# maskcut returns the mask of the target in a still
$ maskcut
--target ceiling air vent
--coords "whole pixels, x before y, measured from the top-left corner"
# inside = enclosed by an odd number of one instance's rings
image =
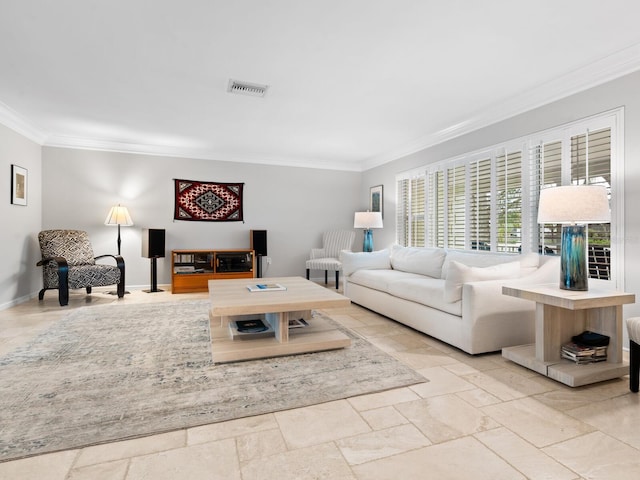
[[[264,97],[269,86],[265,85],[256,84],[230,79],[229,82],[227,91],[231,93],[240,94],[257,97]]]

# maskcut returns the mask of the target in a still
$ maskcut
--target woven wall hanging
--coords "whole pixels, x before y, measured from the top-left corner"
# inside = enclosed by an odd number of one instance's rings
[[[244,183],[224,183],[208,182],[174,179],[175,187],[175,198],[174,219],[192,221],[243,221],[243,189]]]

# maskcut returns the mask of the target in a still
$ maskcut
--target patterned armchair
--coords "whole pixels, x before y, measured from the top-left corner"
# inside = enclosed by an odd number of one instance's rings
[[[58,289],[59,302],[61,306],[67,305],[69,298],[69,289],[86,288],[87,294],[91,293],[92,287],[113,285],[117,284],[117,294],[120,298],[124,296],[125,290],[125,266],[123,258],[118,255],[103,255],[95,257],[87,232],[76,230],[46,230],[40,232],[38,236],[42,257],[37,266],[43,266],[43,288],[39,293],[39,300],[43,300],[45,291],[49,289]],[[117,265],[99,264],[94,261],[108,257],[113,258]]]
[[[310,270],[325,270],[325,284],[328,284],[328,270],[335,271],[335,280],[336,289],[339,289],[339,273],[342,269],[342,264],[339,259],[341,250],[347,250],[351,251],[353,243],[355,239],[355,232],[351,231],[332,231],[323,233],[323,248],[316,248],[311,250],[310,259],[306,261],[306,278],[309,279],[310,275]]]

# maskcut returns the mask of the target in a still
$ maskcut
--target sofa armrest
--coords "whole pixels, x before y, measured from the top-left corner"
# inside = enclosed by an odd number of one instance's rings
[[[496,336],[496,342],[505,345],[513,345],[532,342],[534,333],[535,303],[530,301],[502,294],[502,286],[507,285],[529,285],[557,283],[559,273],[559,258],[553,258],[545,262],[534,272],[526,276],[515,279],[508,279],[471,282],[462,285],[462,318],[468,335],[472,338],[480,338],[481,330],[486,336]],[[492,326],[491,331],[484,332],[486,322],[491,322]],[[500,323],[503,328],[496,328]]]
[[[495,280],[472,282],[467,283],[463,285],[462,302],[462,316],[466,323],[472,323],[479,318],[509,312],[515,312],[527,310],[535,304],[527,300],[523,302],[522,299],[502,295],[502,287],[505,285],[516,285],[520,279],[504,279],[502,280]]]
[[[389,249],[380,250],[380,251],[370,252],[351,252],[344,250],[340,253],[340,260],[342,263],[343,274],[347,277],[358,270],[365,269],[391,269]]]
[[[463,317],[476,318],[485,315],[507,312],[522,310],[523,305],[534,306],[533,302],[527,301],[523,303],[520,299],[502,294],[502,286],[507,285],[532,285],[553,283],[558,281],[559,269],[559,257],[545,262],[534,272],[526,276],[515,279],[509,279],[469,282],[462,286],[462,299]]]

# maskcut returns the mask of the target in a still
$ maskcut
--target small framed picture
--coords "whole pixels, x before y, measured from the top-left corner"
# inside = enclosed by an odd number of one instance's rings
[[[16,165],[12,165],[11,168],[11,204],[27,206],[27,175],[28,173],[26,169]]]
[[[372,212],[380,212],[382,217],[384,217],[383,206],[383,185],[378,185],[370,188],[370,201],[369,210]]]

